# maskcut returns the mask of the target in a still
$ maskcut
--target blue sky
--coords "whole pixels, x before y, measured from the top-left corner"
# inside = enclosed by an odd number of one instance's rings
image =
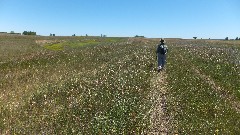
[[[8,32],[13,31],[22,33],[24,31],[34,31],[41,35],[48,35],[51,33],[61,36],[69,36],[74,34],[79,35],[99,35],[104,34],[108,36],[128,36],[143,35],[147,37],[168,37],[191,38],[196,35],[199,38],[223,38],[227,37],[232,38],[240,37],[240,0],[0,0],[0,32]]]

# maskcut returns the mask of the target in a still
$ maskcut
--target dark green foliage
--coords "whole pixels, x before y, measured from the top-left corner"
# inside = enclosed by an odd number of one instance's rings
[[[134,37],[139,38],[144,38],[144,36],[135,35],[137,36]]]
[[[36,32],[29,31],[25,31],[21,34],[26,35],[36,35]]]

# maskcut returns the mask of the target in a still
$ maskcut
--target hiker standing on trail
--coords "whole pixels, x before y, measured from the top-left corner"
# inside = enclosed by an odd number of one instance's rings
[[[162,39],[161,39],[159,44],[158,44],[156,52],[157,54],[158,68],[158,72],[159,72],[164,68],[166,61],[166,55],[168,50],[167,45],[166,46],[164,42],[166,42]]]

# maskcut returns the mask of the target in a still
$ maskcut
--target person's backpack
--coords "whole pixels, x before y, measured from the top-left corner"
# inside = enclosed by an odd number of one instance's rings
[[[158,53],[162,54],[166,54],[167,52],[167,50],[165,46],[163,45],[165,44],[160,44],[158,47]]]

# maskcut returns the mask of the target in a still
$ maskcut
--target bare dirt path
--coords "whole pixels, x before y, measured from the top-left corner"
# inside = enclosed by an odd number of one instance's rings
[[[170,121],[170,117],[167,113],[167,104],[166,100],[167,90],[166,85],[167,87],[166,76],[167,76],[165,71],[163,71],[155,75],[154,76],[151,80],[151,86],[152,90],[151,95],[152,101],[154,101],[154,103],[149,113],[150,113],[150,122],[151,124],[149,134],[156,135],[162,135],[173,134],[169,132]]]

